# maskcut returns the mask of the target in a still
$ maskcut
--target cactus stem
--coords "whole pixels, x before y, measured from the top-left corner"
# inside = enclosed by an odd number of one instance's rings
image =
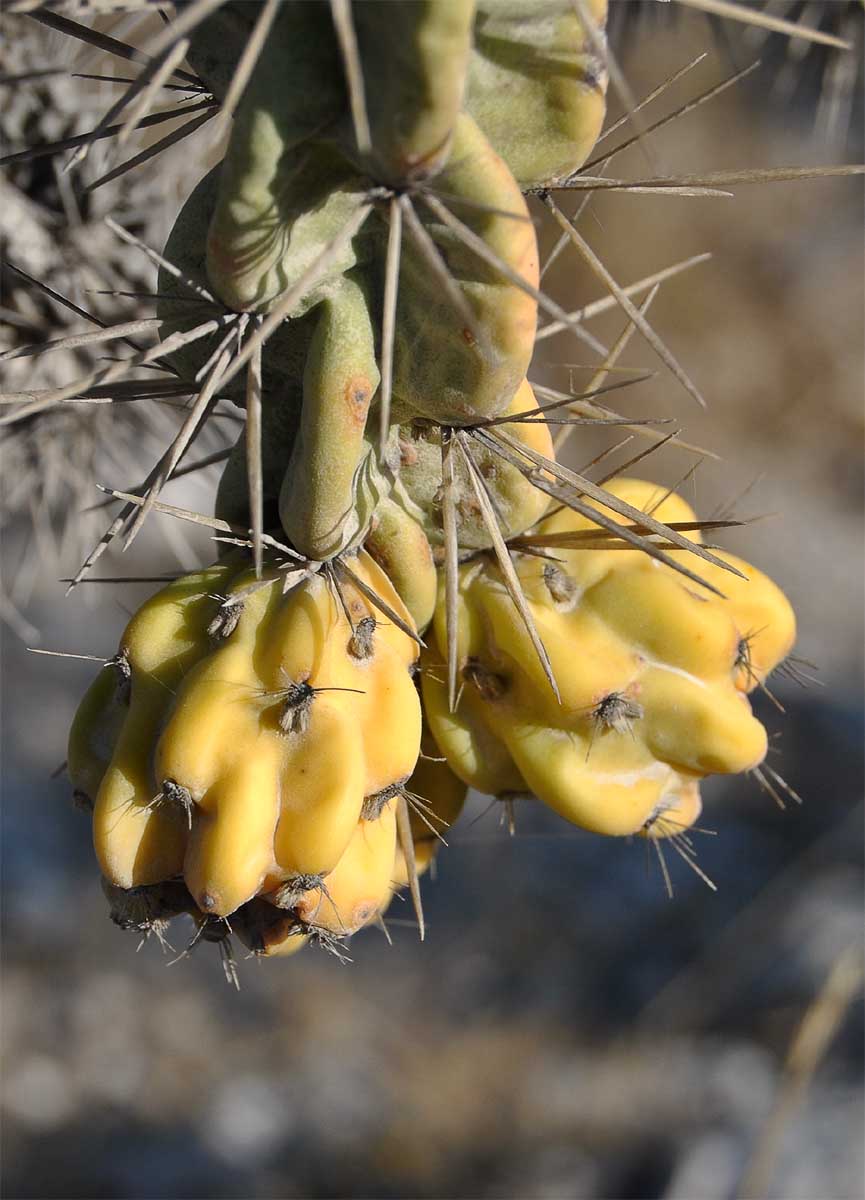
[[[416,185],[411,189],[413,194],[418,195],[425,193],[435,196],[443,203],[459,208],[467,208],[473,211],[512,220],[526,224],[537,225],[536,221],[527,212],[514,212],[445,190],[437,186],[433,186],[428,180]]]
[[[245,45],[232,76],[231,82],[223,100],[217,122],[213,130],[213,142],[218,143],[226,135],[235,111],[255,68],[278,10],[280,0],[265,0],[253,29]]]
[[[222,379],[223,386],[227,386],[257,351],[283,323],[299,303],[326,275],[333,261],[338,258],[343,249],[358,233],[373,210],[373,203],[367,198],[361,202],[336,236],[329,242],[297,280],[292,287],[288,289],[250,337]]]
[[[486,336],[480,326],[462,291],[453,279],[442,256],[430,234],[417,215],[408,195],[404,193],[398,197],[408,234],[414,242],[417,249],[441,285],[446,296],[483,355],[488,358],[490,354]],[[420,193],[429,203],[430,197]]]
[[[427,191],[420,194],[428,208],[470,249],[482,260],[499,272],[503,277],[530,296],[550,315],[561,321],[580,339],[601,355],[607,355],[607,347],[579,324],[572,321],[563,308],[544,293],[532,285],[510,266],[476,234],[447,208],[438,197]]]

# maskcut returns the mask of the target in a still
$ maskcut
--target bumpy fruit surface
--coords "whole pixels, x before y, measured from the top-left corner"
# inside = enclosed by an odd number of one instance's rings
[[[323,575],[304,578],[268,567],[260,584],[246,567],[229,561],[171,583],[139,609],[122,638],[120,657],[128,669],[128,686],[118,687],[113,672],[104,669],[85,698],[69,744],[73,786],[92,800],[95,849],[106,880],[124,890],[182,877],[202,914],[225,917],[258,894],[335,871],[355,838],[365,799],[409,778],[421,744],[420,707],[411,672],[418,648],[394,622],[383,618],[349,580],[341,580],[341,600]],[[355,575],[410,626],[411,619],[382,570],[364,553],[348,560]]]
[[[555,698],[497,567],[485,557],[460,568],[458,652],[463,684],[455,713],[448,712],[441,648],[445,646],[444,600],[439,601],[423,677],[426,717],[453,770],[468,783],[490,793],[530,790],[571,822],[598,833],[621,835],[641,831],[656,813],[679,798],[686,783],[709,774],[746,771],[760,764],[767,750],[765,730],[752,713],[746,694],[790,651],[795,635],[794,616],[787,600],[771,580],[727,553],[720,556],[748,576],[745,580],[699,561],[696,571],[726,595],[722,599],[637,550],[554,549],[554,560],[519,555],[514,562],[560,689],[561,705]],[[610,485],[611,492],[642,510],[665,522],[696,520],[685,501],[647,483],[626,480]],[[539,535],[591,530],[593,524],[565,509],[540,524]]]

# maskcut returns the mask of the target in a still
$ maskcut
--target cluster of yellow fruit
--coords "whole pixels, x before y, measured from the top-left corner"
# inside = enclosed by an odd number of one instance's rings
[[[400,811],[421,751],[421,705],[413,677],[418,651],[406,608],[380,568],[363,551],[352,560],[352,579],[338,584],[323,571],[267,569],[259,580],[242,561],[228,561],[175,581],[149,600],[130,621],[117,654],[94,681],[76,716],[69,743],[69,771],[81,805],[92,808],[95,849],[119,920],[145,931],[173,914],[187,912],[214,928],[231,916],[231,927],[254,951],[268,954],[292,952],[312,933],[325,938],[347,936],[379,916],[406,875],[407,846],[397,836]],[[415,816],[418,858],[426,866],[434,848]],[[455,805],[447,796],[444,815],[430,802],[430,825],[447,822]],[[363,595],[366,590],[387,606],[399,623],[382,617]]]
[[[457,646],[461,685],[453,712],[446,695],[444,583],[421,660],[422,705],[416,682],[419,646],[410,612],[384,572],[364,550],[329,568],[294,560],[269,565],[258,579],[239,556],[173,582],[142,606],[125,631],[118,654],[97,677],[79,709],[69,743],[69,771],[81,803],[92,808],[95,848],[118,923],[149,933],[177,913],[190,913],[206,937],[232,931],[256,954],[289,954],[312,938],[330,944],[381,918],[396,888],[415,882],[435,854],[439,835],[460,813],[467,786],[501,797],[530,792],[578,827],[609,835],[674,836],[691,826],[700,812],[698,782],[704,775],[753,769],[766,755],[766,732],[752,714],[747,695],[790,650],[796,629],[789,603],[771,580],[728,554],[721,557],[742,576],[701,562],[701,575],[724,596],[686,580],[671,567],[623,544],[597,548],[598,525],[565,509],[548,515],[531,534],[532,553],[514,553],[515,568],[558,684],[557,700],[492,554],[479,550],[460,566]],[[611,495],[676,527],[696,521],[684,500],[641,481],[611,484]]]
[[[700,561],[700,576],[725,593],[721,596],[691,583],[667,565],[623,544],[613,549],[580,549],[576,535],[598,533],[592,522],[565,509],[539,523],[532,547],[546,546],[551,557],[520,556],[515,563],[520,582],[551,663],[560,695],[557,700],[498,568],[484,558],[461,566],[459,590],[458,656],[463,682],[455,712],[449,710],[440,648],[446,641],[444,604],[439,604],[422,677],[427,720],[451,767],[471,786],[490,794],[533,793],[569,821],[591,832],[617,836],[641,833],[658,836],[689,828],[700,813],[698,780],[711,773],[737,773],[758,766],[767,751],[765,730],[752,714],[747,696],[789,652],[795,635],[794,615],[783,593],[759,571],[726,553],[719,557],[742,572],[740,576]],[[694,523],[696,515],[681,498],[642,481],[624,480],[609,484],[610,494],[670,525]]]

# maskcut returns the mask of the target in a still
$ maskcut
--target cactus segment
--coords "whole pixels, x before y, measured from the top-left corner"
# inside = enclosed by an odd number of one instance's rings
[[[423,214],[424,225],[474,316],[474,329],[461,322],[426,256],[411,237],[411,221],[404,236],[394,355],[394,420],[401,422],[418,415],[444,423],[462,424],[503,413],[524,378],[532,354],[538,308],[534,297],[482,259],[428,208]],[[537,242],[524,200],[507,167],[465,113],[457,121],[447,165],[439,178],[448,205],[501,263],[533,289],[538,283]]]
[[[518,557],[515,566],[559,684],[562,705],[556,703],[528,635],[496,567],[485,561],[464,565],[460,570],[458,642],[462,689],[455,713],[447,711],[440,647],[445,644],[445,613],[441,591],[422,675],[426,713],[434,736],[456,773],[468,783],[488,791],[521,790],[503,786],[508,771],[565,818],[591,831],[614,835],[638,832],[665,798],[679,791],[682,779],[754,769],[766,754],[766,734],[750,710],[743,685],[739,660],[741,638],[758,610],[765,630],[760,670],[770,670],[790,650],[795,630],[790,606],[775,585],[758,578],[750,601],[752,583],[737,578],[735,592],[724,598],[688,587],[672,569],[634,550],[557,549],[554,573],[540,558]],[[636,480],[610,484],[610,492],[632,504],[650,506],[658,490]],[[564,510],[540,523],[539,535],[591,529],[591,521]],[[653,515],[664,521],[694,520],[683,500],[661,496]]]
[[[335,556],[366,532],[376,503],[390,486],[364,436],[370,403],[379,385],[379,376],[367,296],[353,279],[346,277],[323,304],[309,349],[303,381],[303,401],[300,425],[281,489],[279,504],[283,527],[297,550],[320,561]]]
[[[365,190],[364,182],[348,164],[328,147],[285,149],[268,111],[256,114],[256,128],[248,132],[235,125],[228,153],[220,168],[218,197],[207,235],[207,276],[216,294],[231,310],[266,313],[319,261],[358,207]],[[300,295],[291,316],[299,316],[317,303],[335,281],[358,262],[358,250],[351,240]]]
[[[420,423],[403,427],[400,433],[401,465],[393,496],[420,524],[432,544],[439,547],[443,540],[441,509],[442,505],[441,434],[437,427]],[[509,537],[522,532],[541,518],[548,504],[548,498],[528,481],[522,473],[481,444],[472,442],[468,450],[494,499],[503,535]],[[454,467],[454,497],[459,545],[464,550],[487,548],[490,544],[489,534],[480,512],[476,494],[464,464],[458,457]],[[503,429],[519,442],[548,457],[553,458],[553,448],[548,425],[539,421],[504,424]],[[502,415],[531,413],[538,407],[531,386],[524,380]]]
[[[438,173],[447,157],[452,131],[462,104],[466,72],[471,51],[475,0],[416,0],[409,4],[394,5],[391,0],[364,0],[351,6],[362,70],[371,143],[370,166],[374,179],[397,186],[420,181]]]
[[[582,165],[598,138],[605,115],[606,65],[585,33],[581,15],[571,0],[533,0],[532,5],[506,0],[479,0],[473,53],[468,78],[466,107],[499,154],[503,157],[523,189],[539,188],[565,179]],[[607,0],[592,0],[588,7],[602,33],[606,19]]]

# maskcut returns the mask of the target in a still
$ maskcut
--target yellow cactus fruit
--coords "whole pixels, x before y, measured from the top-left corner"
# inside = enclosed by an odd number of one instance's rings
[[[67,771],[74,782],[76,803],[83,808],[92,810],[94,798],[107,768],[128,709],[130,686],[130,671],[127,659],[122,653],[106,662],[86,693],[77,710],[70,733],[67,760]]]
[[[128,674],[128,694],[116,698],[106,669],[86,697],[74,726],[70,751],[74,786],[94,798],[94,842],[107,883],[126,891],[182,877],[199,912],[215,919],[227,917],[263,891],[279,887],[298,876],[320,876],[335,870],[355,836],[365,799],[409,778],[418,757],[421,732],[420,704],[411,674],[417,654],[410,617],[385,574],[364,552],[347,560],[337,591],[334,575],[291,565],[286,571],[268,563],[258,581],[246,565],[233,559],[169,585],[145,604],[126,629],[117,661]],[[396,620],[383,615],[366,595],[379,598]]]
[[[215,605],[210,595],[218,593],[233,572],[229,566],[220,565],[176,580],[146,602],[132,619],[121,640],[119,655],[127,662],[129,673],[129,698],[102,779],[72,777],[73,788],[93,788],[93,833],[95,849],[104,877],[123,890],[158,883],[182,873],[188,833],[187,817],[174,805],[159,803],[160,789],[153,776],[153,750],[180,679],[192,666],[207,643],[207,626]],[[69,747],[69,762],[77,760],[81,744],[93,744],[107,728],[96,711],[87,720],[74,722]]]
[[[339,938],[348,937],[373,920],[389,900],[393,889],[393,867],[397,840],[395,802],[391,799],[369,818],[359,821],[344,853],[332,871],[326,875],[319,886],[306,889],[293,906],[292,911],[303,925],[326,931]]]
[[[777,587],[747,565],[724,555],[749,578],[742,579],[694,558],[687,564],[726,595],[719,596],[637,549],[574,548],[557,545],[548,558],[515,554],[514,564],[535,623],[548,654],[562,701],[557,700],[498,568],[488,554],[460,567],[457,646],[461,685],[455,713],[448,710],[443,649],[447,642],[442,588],[422,673],[426,718],[452,769],[468,784],[494,794],[528,789],[573,823],[595,832],[614,835],[637,833],[683,789],[682,780],[752,769],[762,761],[767,749],[765,730],[752,714],[745,694],[790,650],[796,628],[790,606]],[[624,480],[610,485],[610,493],[664,522],[694,522],[696,517],[682,499],[640,481]],[[538,538],[597,528],[591,520],[562,509],[537,526]]]

